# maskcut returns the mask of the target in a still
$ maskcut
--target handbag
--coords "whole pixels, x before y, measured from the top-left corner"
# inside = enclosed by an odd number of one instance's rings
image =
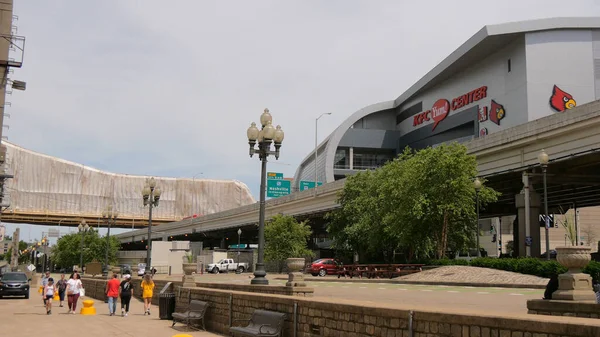
[[[74,295],[74,291],[69,289],[68,291],[67,289],[67,295]]]
[[[80,290],[80,295],[81,297],[85,297],[85,290],[86,289],[82,288]]]

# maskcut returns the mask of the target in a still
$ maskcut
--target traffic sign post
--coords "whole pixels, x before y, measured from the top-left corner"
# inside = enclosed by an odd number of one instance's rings
[[[268,179],[267,182],[267,197],[274,198],[289,195],[291,190],[291,181],[287,180]]]
[[[300,191],[302,191],[310,189],[315,187],[315,182],[313,181],[300,181],[299,188]],[[320,186],[324,183],[321,182],[317,182],[318,186]]]

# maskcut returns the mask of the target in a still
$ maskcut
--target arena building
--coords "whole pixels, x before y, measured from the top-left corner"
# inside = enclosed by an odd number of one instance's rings
[[[396,99],[367,106],[352,114],[317,147],[317,181],[328,183],[361,170],[376,168],[393,158],[407,146],[418,149],[450,141],[466,141],[563,111],[585,103],[600,99],[600,18],[589,17],[585,18],[554,18],[485,26]],[[313,152],[302,161],[295,174],[294,180],[295,188],[299,188],[299,181],[315,181],[315,153]]]

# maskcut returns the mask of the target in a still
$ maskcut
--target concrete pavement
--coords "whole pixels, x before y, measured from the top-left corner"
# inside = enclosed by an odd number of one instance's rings
[[[120,317],[120,302],[117,307],[118,316],[108,316],[108,305],[100,301],[94,300],[97,312],[96,316],[87,316],[67,314],[66,302],[64,307],[59,307],[57,302],[53,302],[52,315],[47,315],[43,306],[41,295],[32,289],[28,300],[20,298],[6,298],[0,299],[0,319],[3,323],[0,331],[3,336],[27,336],[42,335],[46,337],[77,335],[83,335],[87,337],[122,336],[157,337],[168,337],[184,333],[196,337],[220,336],[212,333],[194,331],[188,332],[182,324],[177,324],[175,328],[171,328],[171,321],[158,319],[158,307],[152,306],[150,317],[143,314],[143,303],[135,298],[131,300],[131,311],[128,317]],[[77,311],[82,307],[80,299]]]
[[[500,315],[513,314],[527,314],[526,302],[530,299],[542,299],[544,289],[524,288],[486,287],[406,284],[393,284],[381,282],[377,280],[366,280],[354,282],[338,282],[338,278],[330,277],[321,278],[304,275],[308,286],[314,288],[314,297],[373,303],[409,306],[413,309],[427,309],[436,308],[451,312],[458,312],[491,313]],[[196,275],[195,282],[216,283],[249,284],[253,273],[236,274],[232,273],[226,274],[210,274]],[[271,285],[285,286],[284,274],[268,274],[267,277]],[[181,281],[181,276],[170,276],[156,274],[156,278]],[[317,282],[310,282],[314,280],[320,280]]]

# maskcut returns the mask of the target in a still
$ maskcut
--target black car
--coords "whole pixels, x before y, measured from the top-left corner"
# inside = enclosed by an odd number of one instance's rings
[[[9,273],[4,273],[0,279],[0,298],[7,296],[24,296],[27,300],[29,297],[29,293],[30,287],[29,280],[26,274],[22,272],[7,272]]]

